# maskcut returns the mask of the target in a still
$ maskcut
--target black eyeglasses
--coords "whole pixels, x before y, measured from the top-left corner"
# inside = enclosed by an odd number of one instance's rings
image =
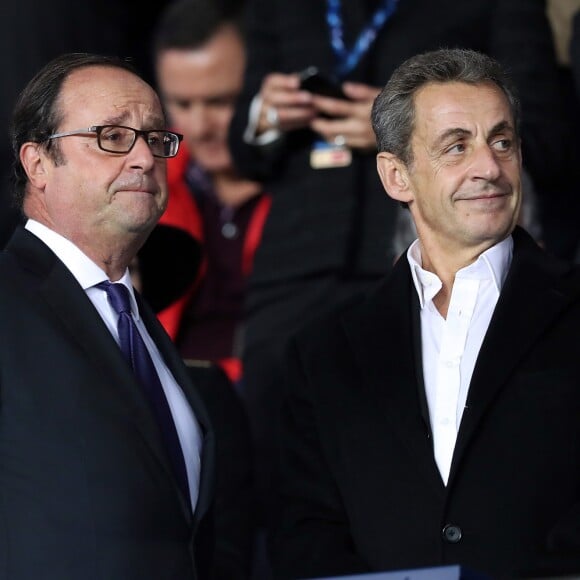
[[[113,125],[102,125],[50,135],[47,140],[69,136],[91,134],[96,134],[98,147],[102,150],[111,153],[128,154],[134,146],[138,137],[142,136],[149,147],[153,156],[161,158],[171,158],[177,154],[183,135],[165,130],[148,130],[144,131],[125,126]]]

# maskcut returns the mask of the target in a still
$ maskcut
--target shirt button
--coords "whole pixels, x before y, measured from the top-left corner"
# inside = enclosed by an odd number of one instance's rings
[[[462,536],[462,531],[460,527],[455,525],[447,524],[442,531],[443,539],[447,542],[453,544],[457,543],[461,540]]]

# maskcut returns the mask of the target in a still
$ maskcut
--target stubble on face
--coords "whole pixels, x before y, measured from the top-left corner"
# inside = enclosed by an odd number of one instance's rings
[[[63,161],[50,170],[50,176],[44,196],[47,213],[53,221],[49,226],[69,239],[89,255],[95,256],[105,250],[107,246],[119,248],[125,244],[132,247],[145,238],[155,225],[166,207],[167,197],[165,160],[154,158],[143,138],[139,137],[131,151],[125,155],[110,154],[99,149],[95,134],[65,136],[58,141]],[[60,103],[64,115],[61,130],[66,131],[96,125],[117,124],[142,129],[164,128],[165,123],[159,99],[152,89],[138,77],[122,69],[100,66],[75,70],[64,83]]]
[[[463,83],[428,84],[415,95],[416,120],[412,143],[413,160],[408,169],[408,177],[413,196],[410,206],[424,252],[436,261],[446,260],[450,261],[471,262],[481,253],[510,234],[516,222],[521,200],[520,183],[521,158],[519,144],[507,100],[500,89],[491,84],[471,85]]]

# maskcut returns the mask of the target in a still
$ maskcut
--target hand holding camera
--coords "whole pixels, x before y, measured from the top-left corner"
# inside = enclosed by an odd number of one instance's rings
[[[313,105],[318,114],[310,123],[310,127],[327,141],[331,143],[340,143],[354,149],[369,150],[375,149],[376,145],[375,137],[370,122],[370,113],[374,100],[381,89],[360,83],[348,82],[341,83],[329,75],[323,73],[315,67],[310,67],[300,73],[301,89],[313,93]]]

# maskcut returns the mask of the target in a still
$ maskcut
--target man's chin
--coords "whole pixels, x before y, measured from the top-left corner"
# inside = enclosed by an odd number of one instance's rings
[[[222,150],[213,148],[203,149],[197,148],[191,150],[191,156],[203,169],[209,173],[219,173],[231,171],[233,168],[233,163],[229,154],[224,154]]]

